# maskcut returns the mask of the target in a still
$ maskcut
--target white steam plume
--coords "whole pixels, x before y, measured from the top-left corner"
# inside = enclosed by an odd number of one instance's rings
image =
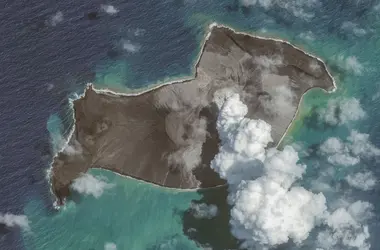
[[[273,246],[288,242],[290,238],[296,243],[300,243],[307,238],[314,226],[322,221],[326,212],[325,197],[321,194],[315,194],[306,190],[302,187],[292,186],[295,181],[302,177],[306,166],[298,164],[298,155],[292,147],[286,146],[282,152],[271,148],[266,154],[265,149],[268,143],[272,141],[270,134],[270,125],[263,121],[245,118],[247,107],[240,100],[237,94],[230,95],[221,107],[217,123],[217,127],[221,142],[219,153],[215,157],[211,164],[212,168],[219,173],[221,177],[227,180],[230,186],[229,202],[232,206],[230,222],[232,233],[243,242],[243,247],[248,248],[256,246],[264,247]]]
[[[367,222],[372,216],[373,205],[367,202],[359,201],[350,204],[344,201],[329,206],[332,211],[328,210],[324,194],[311,192],[302,187],[296,185],[296,181],[301,179],[307,167],[298,163],[299,159],[297,152],[291,146],[287,146],[281,151],[274,148],[265,150],[268,144],[272,140],[270,135],[271,129],[270,125],[260,120],[253,120],[246,118],[247,108],[245,104],[240,102],[239,95],[226,91],[218,94],[216,101],[220,110],[217,122],[217,128],[221,142],[219,152],[212,161],[211,166],[220,176],[229,182],[229,191],[228,202],[232,206],[230,222],[232,234],[242,242],[241,247],[247,249],[270,249],[284,243],[292,241],[297,245],[302,245],[317,225],[320,233],[312,234],[317,236],[313,249],[351,249],[366,250],[370,248],[368,227]],[[353,158],[365,155],[370,156],[377,155],[378,150],[368,143],[368,137],[353,130],[345,143],[334,137],[320,149],[324,152],[333,152],[337,154],[347,154]],[[330,186],[323,187],[323,182],[318,189],[329,192],[333,190]],[[360,182],[360,178],[356,176],[356,182]],[[318,180],[311,186],[316,186]]]
[[[225,102],[221,109],[217,122],[217,129],[222,143],[219,152],[215,157],[211,163],[211,167],[224,179],[230,184],[238,184],[243,180],[249,180],[262,175],[262,169],[258,162],[262,162],[265,157],[265,148],[269,142],[272,142],[270,125],[261,120],[252,120],[244,117],[248,111],[248,107],[240,101],[238,94],[232,94]]]

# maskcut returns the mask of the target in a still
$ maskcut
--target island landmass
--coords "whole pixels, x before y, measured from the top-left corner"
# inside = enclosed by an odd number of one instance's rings
[[[110,91],[96,90],[91,84],[87,86],[83,95],[73,102],[75,125],[66,146],[53,159],[51,173],[51,188],[61,205],[70,192],[70,186],[73,181],[91,168],[102,168],[162,186],[181,189],[189,189],[215,187],[226,183],[210,167],[210,163],[219,150],[219,139],[216,127],[218,112],[216,101],[227,90],[239,93],[242,100],[248,107],[247,118],[264,120],[272,126],[273,147],[279,144],[296,114],[303,94],[312,88],[318,87],[328,91],[335,90],[335,84],[323,61],[306,53],[285,41],[259,37],[237,32],[225,26],[212,25],[203,45],[199,59],[195,66],[195,74],[193,79],[166,84],[137,95],[118,94]]]

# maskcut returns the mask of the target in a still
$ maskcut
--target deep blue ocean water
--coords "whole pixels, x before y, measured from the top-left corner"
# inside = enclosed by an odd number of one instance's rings
[[[96,86],[124,91],[135,88],[142,88],[159,81],[190,74],[208,24],[213,21],[224,23],[237,29],[286,39],[317,55],[327,62],[337,81],[339,89],[335,94],[328,96],[320,91],[312,91],[305,97],[300,116],[288,137],[289,141],[301,141],[307,147],[312,147],[333,135],[344,138],[352,127],[369,134],[372,143],[380,147],[380,119],[378,115],[379,98],[375,98],[380,89],[378,68],[380,55],[379,28],[380,10],[375,7],[380,2],[372,0],[342,1],[321,0],[318,7],[296,6],[314,15],[307,20],[295,16],[294,12],[277,6],[267,9],[258,6],[245,8],[237,1],[210,1],[190,0],[108,1],[120,11],[112,16],[100,11],[101,1],[39,1],[6,1],[0,11],[1,22],[0,57],[0,139],[0,213],[27,214],[33,234],[23,233],[16,228],[1,228],[0,249],[104,249],[105,242],[114,242],[122,249],[197,249],[195,243],[187,238],[187,229],[194,227],[200,232],[192,237],[198,242],[219,249],[236,247],[234,239],[228,234],[228,210],[225,204],[225,190],[214,190],[204,193],[173,193],[110,173],[94,172],[93,175],[102,175],[115,182],[116,186],[98,199],[87,197],[79,197],[77,203],[69,203],[65,209],[58,212],[52,208],[52,200],[46,178],[46,172],[57,145],[53,138],[66,137],[72,123],[69,99],[75,93],[80,93],[87,82],[95,82]],[[337,96],[357,97],[369,116],[364,120],[344,126],[329,128],[322,128],[309,121],[313,119],[313,107],[324,106],[328,99]],[[217,219],[201,221],[193,220],[186,211],[192,199],[211,201],[219,205],[221,216]],[[339,55],[356,57],[363,66],[361,75],[354,75],[337,59]],[[377,188],[369,192],[348,191],[350,196],[368,200],[379,210],[378,201],[379,192]],[[379,218],[375,217],[370,226],[373,250],[380,244],[375,236],[379,230]],[[357,27],[365,29],[366,35],[356,35],[353,29],[341,29],[344,21],[354,22]],[[140,49],[133,53],[122,49],[123,40],[136,45]],[[312,167],[308,172],[304,185],[308,185],[307,180],[318,174],[318,169]],[[53,26],[52,17],[61,11],[64,19]],[[375,162],[367,162],[368,167],[380,176]],[[303,158],[310,166],[316,166],[317,158]],[[302,34],[313,31],[314,40],[303,39]],[[98,18],[89,21],[87,13],[98,11]],[[302,1],[290,0],[285,2],[293,3]]]

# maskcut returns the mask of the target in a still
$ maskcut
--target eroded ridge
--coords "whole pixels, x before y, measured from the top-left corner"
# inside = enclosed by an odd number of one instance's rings
[[[243,101],[249,108],[247,117],[267,121],[272,127],[272,137],[275,145],[280,141],[296,113],[302,95],[311,88],[318,87],[329,91],[334,89],[334,82],[322,61],[305,53],[284,41],[261,38],[235,32],[227,27],[213,26],[204,45],[197,65],[194,79],[163,86],[136,96],[130,96],[95,90],[91,84],[87,87],[83,96],[74,101],[75,128],[66,148],[55,156],[52,167],[52,189],[60,201],[69,195],[69,187],[72,181],[90,168],[103,168],[163,186],[182,189],[217,186],[225,183],[208,165],[218,151],[219,140],[215,124],[218,113],[218,109],[215,100],[227,90],[239,93]]]

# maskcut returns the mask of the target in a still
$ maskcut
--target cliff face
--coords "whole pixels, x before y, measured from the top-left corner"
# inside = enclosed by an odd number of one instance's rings
[[[253,37],[235,32],[223,27],[213,27],[208,40],[205,42],[200,59],[196,67],[196,74],[193,80],[164,86],[137,96],[122,96],[106,93],[97,93],[91,86],[87,88],[84,96],[74,102],[75,116],[75,130],[66,149],[57,155],[53,161],[52,188],[59,199],[69,196],[69,186],[72,181],[90,168],[98,167],[107,169],[163,186],[179,188],[213,187],[224,183],[208,165],[218,151],[218,136],[215,125],[217,114],[217,108],[213,100],[227,88],[239,93],[243,102],[249,106],[248,117],[263,120],[272,125],[272,136],[276,145],[291,122],[301,97],[309,88],[318,87],[328,90],[334,88],[333,81],[323,63],[284,42]]]

